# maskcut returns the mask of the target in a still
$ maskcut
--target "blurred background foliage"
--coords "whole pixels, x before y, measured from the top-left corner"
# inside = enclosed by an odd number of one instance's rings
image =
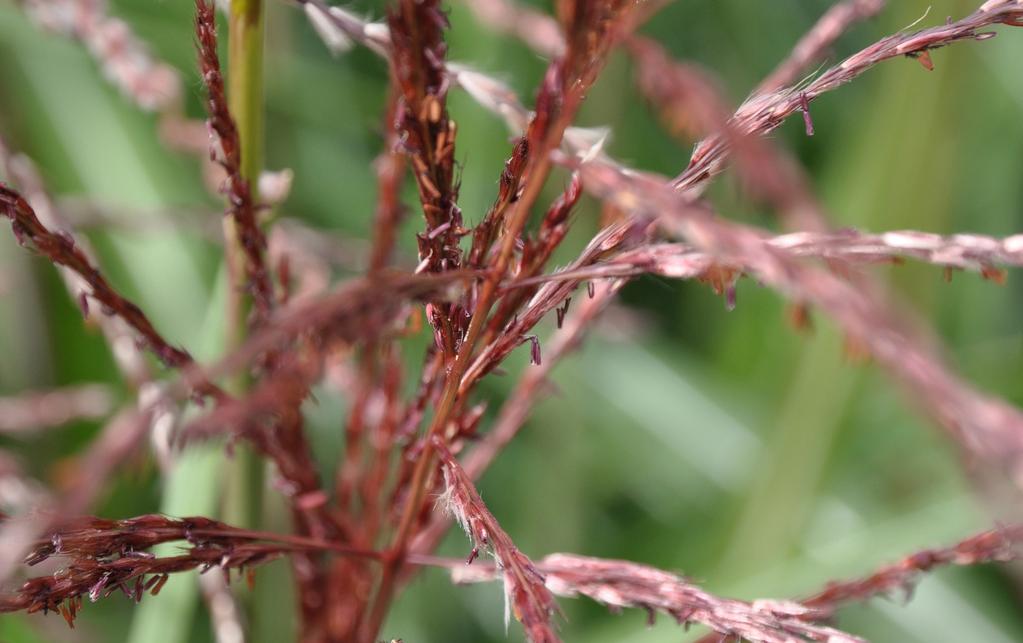
[[[875,366],[849,362],[839,333],[819,315],[810,334],[793,331],[783,301],[751,280],[742,281],[733,313],[704,285],[647,278],[631,284],[581,350],[556,370],[557,394],[537,406],[524,432],[479,484],[484,499],[522,549],[536,558],[556,550],[630,559],[683,572],[717,593],[744,598],[800,596],[837,577],[861,574],[921,547],[949,543],[993,522],[988,504],[964,471],[962,457]],[[837,226],[1006,235],[1020,231],[1023,200],[1023,33],[1007,32],[990,42],[961,44],[935,52],[931,74],[912,60],[893,60],[813,104],[817,135],[807,139],[797,117],[776,134],[806,165]],[[159,141],[155,118],[139,111],[112,89],[80,45],[37,31],[9,1],[0,6],[0,133],[36,161],[53,193],[139,216],[173,220],[219,210],[194,160],[168,151]],[[267,167],[294,169],[294,188],[281,213],[355,240],[367,238],[375,199],[372,160],[380,149],[387,66],[361,49],[333,59],[294,7],[270,1],[266,65]],[[50,265],[17,248],[7,233],[0,235],[0,394],[80,382],[119,382],[100,334],[85,327]],[[102,229],[89,233],[113,282],[141,303],[164,333],[208,360],[221,349],[219,249],[193,232]],[[1020,320],[1023,291],[1015,273],[1004,287],[966,273],[945,284],[939,268],[909,264],[871,270],[889,278],[897,299],[931,321],[947,344],[950,361],[977,386],[1023,404]],[[829,6],[828,0],[677,0],[643,29],[675,54],[712,68],[737,103]],[[899,595],[842,611],[839,626],[877,641],[1023,641],[1019,569],[944,570],[923,580],[911,603]],[[72,632],[58,616],[0,616],[0,641],[211,641],[193,576],[184,576],[138,608],[118,596],[87,606]],[[384,633],[412,642],[522,640],[515,624],[506,636],[499,587],[452,587],[442,572],[426,570],[402,597]],[[143,460],[121,472],[95,512],[120,518],[158,510],[181,515],[220,512],[227,456],[216,446],[193,449],[167,481]],[[611,126],[610,154],[640,168],[675,175],[685,164],[691,149],[670,139],[632,86],[630,62],[616,54],[583,108],[580,124]],[[455,91],[449,105],[459,128],[457,155],[463,166],[460,206],[471,225],[489,206],[509,144],[503,124]],[[184,71],[188,114],[201,117],[201,89],[195,67],[190,1],[114,0],[110,12],[127,20],[159,56]],[[531,96],[546,63],[515,40],[486,31],[461,3],[451,4],[450,56],[510,82],[522,96]],[[617,616],[584,601],[563,600],[566,639],[578,641],[675,641],[686,635],[666,618],[650,629],[639,611]],[[252,642],[290,640],[293,615],[285,563],[259,570],[253,592],[244,589]],[[840,39],[833,60],[913,22],[931,5],[927,25],[972,11],[977,0],[900,1]],[[62,464],[95,436],[99,424],[79,423],[28,439],[4,442],[40,480],[58,481]],[[342,441],[345,395],[324,388],[310,407],[310,430],[325,471],[337,460]],[[711,192],[722,214],[776,228],[772,215],[751,204],[728,175]],[[596,229],[599,206],[585,197],[561,261],[577,251]],[[528,358],[516,353],[504,377],[490,377],[481,391],[494,411]],[[271,489],[263,513],[264,528],[288,528]],[[414,263],[415,215],[406,226],[400,262]],[[426,341],[411,339],[405,354],[413,374]],[[462,556],[468,547],[461,534],[451,534],[443,551]],[[353,8],[379,18],[384,4],[361,1]],[[566,178],[559,173],[549,185],[551,199]]]

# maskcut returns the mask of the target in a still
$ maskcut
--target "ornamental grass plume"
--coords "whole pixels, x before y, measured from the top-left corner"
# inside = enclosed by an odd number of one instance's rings
[[[200,164],[217,205],[171,221],[90,198],[68,198],[10,142],[25,138],[0,103],[0,210],[16,243],[55,267],[87,326],[100,329],[123,387],[97,377],[0,395],[0,613],[57,613],[74,629],[91,605],[119,593],[171,623],[185,612],[158,596],[172,577],[197,571],[216,641],[264,637],[252,596],[265,580],[255,570],[285,560],[291,606],[275,598],[274,610],[295,616],[295,640],[314,643],[413,639],[424,631],[395,616],[417,576],[447,571],[454,584],[502,581],[507,631],[513,615],[528,641],[582,640],[586,632],[556,598],[587,598],[614,611],[635,607],[718,641],[850,643],[867,640],[839,611],[846,604],[906,593],[935,568],[1008,562],[1019,556],[1023,525],[1007,521],[947,547],[926,548],[852,581],[818,580],[823,589],[792,598],[731,597],[718,577],[688,578],[657,554],[666,535],[683,550],[691,534],[715,530],[709,513],[659,521],[646,561],[542,551],[519,521],[505,519],[507,493],[532,516],[545,544],[560,538],[562,508],[552,517],[536,481],[573,479],[581,473],[567,454],[521,437],[553,389],[552,372],[583,346],[632,284],[690,281],[706,287],[737,312],[738,288],[751,281],[790,303],[800,328],[819,313],[902,388],[910,404],[938,428],[977,479],[975,492],[1013,522],[1023,488],[1023,411],[970,382],[930,321],[874,273],[876,265],[919,264],[949,278],[958,270],[1000,285],[1023,261],[1023,234],[849,228],[813,187],[813,174],[772,135],[792,116],[816,145],[829,137],[829,123],[813,119],[818,100],[893,59],[912,58],[932,72],[935,49],[984,42],[1023,23],[1023,0],[988,0],[960,19],[894,33],[842,58],[853,31],[884,11],[884,0],[843,0],[832,5],[737,108],[709,64],[680,59],[655,32],[668,4],[659,0],[557,0],[549,10],[505,0],[463,0],[477,22],[542,59],[531,94],[520,97],[510,83],[456,60],[462,13],[439,0],[389,0],[378,22],[322,0],[233,0],[225,4],[196,0],[189,29],[198,69],[178,69],[99,0],[22,0],[17,4],[34,23],[85,47],[105,77],[137,108],[156,114],[166,152]],[[263,171],[262,151],[284,145],[272,135],[288,114],[268,109],[262,69],[275,70],[285,38],[274,30],[290,16],[304,21],[341,66],[355,60],[387,82],[371,119],[344,128],[376,123],[383,145],[366,171],[376,202],[362,213],[367,240],[289,218],[292,179],[362,193],[356,172]],[[220,343],[185,337],[139,285],[149,265],[137,258],[120,267],[88,241],[97,229],[160,235],[179,226],[216,249],[223,280],[209,324],[227,326]],[[610,80],[623,69],[666,132],[694,150],[674,177],[619,161],[610,129],[589,126]],[[166,516],[148,495],[125,516],[106,499],[123,471],[166,485],[164,507],[172,505],[191,454],[208,453],[219,469],[197,493],[209,515]],[[465,98],[509,127],[484,207],[468,206],[479,186],[466,184],[479,127],[463,127]],[[90,422],[104,426],[47,470],[17,457],[36,443]],[[286,77],[289,109],[322,109],[320,87]],[[577,541],[581,550],[615,548],[622,539],[613,520]],[[492,464],[514,448],[515,474],[503,490],[482,483]],[[778,223],[734,216],[734,184],[739,197],[777,216]],[[466,533],[462,557],[437,554],[453,521]],[[18,310],[32,299],[5,278],[0,298]],[[584,460],[601,446],[592,431],[572,443]],[[629,452],[612,455],[635,475],[647,475]],[[204,108],[205,123],[188,117],[191,90]],[[493,392],[498,375],[515,379],[506,397]],[[764,533],[805,527],[779,518]],[[716,440],[715,426],[701,426],[700,443]],[[603,213],[598,226],[584,220],[595,203]],[[659,479],[648,497],[668,498]],[[671,400],[672,414],[697,413]],[[824,459],[797,464],[819,472]],[[600,398],[631,394],[600,389]],[[553,420],[543,437],[560,435]]]

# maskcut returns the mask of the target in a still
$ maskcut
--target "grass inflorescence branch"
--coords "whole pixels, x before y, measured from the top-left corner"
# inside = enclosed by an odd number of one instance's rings
[[[376,162],[377,205],[372,215],[372,239],[358,256],[338,259],[338,235],[277,225],[266,238],[261,222],[263,12],[263,0],[234,0],[229,11],[229,70],[219,64],[214,4],[197,0],[194,28],[213,159],[225,172],[224,244],[231,280],[229,347],[206,366],[164,339],[147,316],[106,281],[91,256],[45,211],[67,202],[48,198],[28,174],[6,171],[23,191],[0,187],[0,208],[19,240],[73,276],[87,316],[90,306],[124,322],[164,364],[180,371],[165,387],[139,377],[140,399],[108,424],[72,469],[75,483],[67,492],[32,495],[38,514],[3,520],[0,577],[6,578],[21,561],[53,566],[0,596],[0,611],[57,611],[72,624],[83,604],[120,591],[136,602],[179,571],[246,570],[284,556],[292,562],[302,640],[317,643],[380,640],[402,588],[423,565],[455,569],[458,580],[502,579],[507,608],[534,643],[559,641],[555,595],[588,597],[612,609],[634,608],[711,628],[717,637],[776,643],[862,640],[829,622],[841,605],[899,591],[933,568],[950,564],[970,565],[1015,557],[1019,527],[987,531],[947,548],[923,550],[863,578],[833,584],[801,601],[737,600],[716,596],[680,575],[633,562],[562,553],[534,561],[519,549],[483,501],[475,483],[518,433],[549,388],[551,370],[573,351],[628,280],[643,274],[704,281],[735,308],[738,281],[748,276],[805,310],[820,310],[908,388],[914,400],[976,460],[997,464],[1023,487],[1023,413],[975,389],[948,368],[939,341],[857,266],[909,259],[1002,281],[1002,268],[1023,266],[1022,237],[835,230],[798,162],[765,136],[798,111],[809,135],[826,136],[809,114],[813,101],[886,60],[907,56],[933,68],[930,51],[956,42],[986,40],[995,25],[1023,26],[1023,0],[989,0],[967,17],[913,32],[898,32],[801,81],[850,26],[879,12],[883,0],[844,0],[831,7],[739,108],[732,109],[711,72],[670,56],[662,45],[633,32],[665,3],[639,0],[558,0],[553,17],[507,0],[468,0],[483,23],[520,38],[547,60],[530,105],[499,81],[447,59],[449,20],[440,0],[394,0],[383,22],[372,22],[319,0],[294,0],[334,54],[362,44],[388,62],[390,91],[383,113],[383,148]],[[255,446],[256,466],[275,464],[275,485],[290,513],[292,534],[278,534],[230,526],[207,517],[83,518],[116,471],[190,394],[213,399],[213,407],[178,422],[167,443],[177,446],[214,438],[243,439]],[[637,88],[684,145],[699,140],[689,163],[675,179],[628,167],[603,152],[608,131],[574,126],[581,107],[617,47],[625,49]],[[490,207],[463,218],[459,203],[458,128],[448,108],[448,94],[457,87],[505,121],[512,132]],[[700,194],[730,164],[754,199],[778,213],[785,234],[728,221]],[[317,385],[345,398],[343,452],[325,473],[306,435],[306,412]],[[550,267],[565,249],[584,193],[599,200],[604,212],[598,230],[565,266]],[[479,386],[517,351],[529,361],[511,394],[498,409]],[[472,543],[466,560],[431,556],[454,518]],[[418,211],[417,257],[396,258],[405,212]],[[18,425],[41,425],[85,413],[64,399]],[[415,371],[406,353],[424,327],[429,336]],[[333,270],[342,265],[365,273],[332,286]],[[401,202],[404,173],[415,181],[414,207]],[[3,400],[24,412],[39,400],[21,395]],[[229,395],[212,383],[234,376],[243,381]],[[154,556],[152,546],[181,542],[176,555]],[[87,15],[106,24],[102,5],[89,5]],[[5,480],[22,475],[18,467],[4,465]],[[88,29],[77,26],[72,36],[88,42]],[[0,148],[5,168],[18,165]]]
[[[257,206],[250,179],[243,175],[241,140],[235,121],[230,112],[217,50],[217,37],[214,5],[204,0],[197,0],[195,26],[199,65],[208,96],[206,106],[209,117],[207,122],[211,132],[210,158],[221,164],[226,172],[224,188],[228,201],[227,215],[234,220],[238,244],[244,254],[245,271],[255,307],[257,321],[265,319],[273,308],[274,296],[271,278],[265,264],[266,240],[257,220]]]
[[[80,276],[92,289],[84,296],[99,303],[105,314],[118,316],[138,333],[142,345],[152,351],[155,356],[168,367],[183,368],[194,363],[188,352],[169,343],[155,328],[150,320],[138,306],[120,294],[93,265],[68,232],[49,230],[40,222],[31,206],[19,193],[7,186],[0,184],[0,212],[9,219],[12,231],[19,244],[29,247],[55,264],[70,269]]]

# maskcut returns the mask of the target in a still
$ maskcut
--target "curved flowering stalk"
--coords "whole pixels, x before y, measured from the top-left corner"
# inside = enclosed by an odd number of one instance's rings
[[[165,365],[182,370],[192,370],[196,364],[187,351],[172,346],[159,334],[139,307],[119,294],[93,265],[85,252],[68,233],[51,231],[41,223],[28,203],[20,194],[0,183],[0,210],[11,220],[12,230],[20,243],[29,245],[52,262],[77,275],[91,290],[80,294],[79,300],[87,315],[89,298],[101,303],[103,314],[118,317],[141,337],[137,343],[149,348]],[[120,463],[134,453],[156,412],[155,405],[141,403],[139,412],[131,418],[118,417],[108,425],[91,447],[85,459],[88,471],[84,480],[63,501],[64,515],[74,515],[82,510],[98,492],[101,485]],[[119,341],[123,334],[120,328],[105,328],[117,361],[134,385],[139,385],[149,378],[146,370],[135,366],[136,359],[120,355],[124,352]],[[192,374],[185,390],[199,397],[208,397],[219,402],[227,399],[225,392],[203,376]],[[0,556],[0,578],[6,577],[13,562]],[[9,544],[10,551],[17,551],[17,544]]]
[[[714,596],[675,574],[648,566],[627,561],[604,559],[568,554],[551,554],[542,559],[537,565],[551,591],[560,596],[571,597],[585,596],[612,609],[637,608],[647,610],[651,623],[659,612],[666,614],[685,627],[693,623],[705,625],[721,636],[759,643],[794,643],[804,641],[824,641],[830,643],[862,643],[863,639],[818,623],[827,617],[828,613],[794,601],[762,600],[748,602]],[[493,579],[493,571],[487,569],[455,568],[452,572],[452,580],[457,583],[486,581]]]
[[[135,334],[122,319],[105,315],[89,308],[87,292],[88,284],[75,270],[57,265],[57,269],[68,293],[78,304],[86,318],[99,327],[107,343],[111,354],[124,380],[133,387],[138,387],[153,378],[144,356],[136,347]],[[0,163],[7,178],[17,185],[42,225],[51,229],[75,230],[64,218],[46,190],[43,182],[33,162],[22,154],[14,154],[0,138]],[[80,237],[75,241],[78,247],[93,266],[97,265],[94,253],[86,239]]]
[[[545,579],[530,559],[518,549],[487,508],[469,478],[439,438],[435,438],[434,445],[438,453],[444,476],[445,490],[439,501],[455,518],[474,544],[466,564],[471,564],[483,549],[494,557],[498,574],[503,579],[506,601],[506,623],[511,611],[522,624],[528,638],[534,643],[554,643],[560,640],[549,621],[558,608],[545,583]]]
[[[216,137],[211,147],[211,157],[219,162],[226,171],[229,225],[225,225],[226,255],[232,286],[238,289],[243,271],[252,298],[253,312],[250,326],[257,328],[267,324],[276,302],[271,278],[265,263],[266,239],[257,219],[253,184],[259,171],[261,82],[262,18],[261,1],[245,2],[238,0],[232,6],[230,25],[232,64],[231,102],[226,94],[218,57],[215,12],[212,2],[197,0],[195,22],[199,65],[207,91],[208,125]],[[327,497],[322,489],[300,409],[312,383],[310,369],[272,348],[261,357],[260,371],[290,378],[291,386],[271,388],[275,404],[273,416],[240,428],[240,433],[250,438],[261,452],[273,460],[283,481],[284,495],[290,500],[293,522],[298,533],[334,537],[337,530],[321,503],[308,500]],[[309,631],[316,619],[315,606],[324,602],[315,561],[299,556],[293,565],[302,611],[303,631]],[[228,305],[232,332],[238,331],[242,306],[236,294]],[[257,390],[264,392],[269,386],[264,378]]]
[[[124,520],[107,520],[90,517],[79,518],[52,532],[32,548],[25,560],[28,565],[35,565],[54,557],[70,558],[69,564],[52,574],[29,579],[13,592],[0,595],[0,613],[17,611],[36,612],[58,611],[72,627],[85,597],[94,602],[119,590],[136,603],[147,593],[157,595],[171,574],[198,569],[203,572],[219,567],[228,576],[231,569],[251,572],[251,568],[289,554],[323,551],[341,555],[376,557],[376,553],[314,539],[239,529],[204,517],[176,519],[158,515],[146,515]],[[156,544],[185,541],[190,545],[181,555],[157,557],[147,551]]]
[[[921,550],[907,556],[897,563],[883,567],[866,577],[829,583],[824,589],[801,601],[807,606],[832,612],[845,603],[865,601],[873,597],[886,595],[900,590],[910,594],[913,586],[920,577],[936,568],[949,565],[966,566],[1013,560],[1020,556],[1020,546],[1023,541],[1023,525],[1014,525],[980,532],[948,547]]]
[[[712,77],[696,65],[676,62],[659,43],[645,38],[635,37],[629,40],[627,49],[633,58],[636,69],[636,83],[641,92],[656,108],[660,117],[674,134],[699,135],[716,134],[726,141],[733,152],[738,172],[745,184],[755,195],[776,205],[787,227],[791,229],[820,231],[828,229],[827,217],[812,194],[808,180],[793,159],[770,141],[738,130],[730,120],[731,110]]]
[[[40,222],[31,206],[19,193],[0,183],[0,212],[10,220],[12,230],[20,245],[29,247],[59,266],[64,266],[79,275],[92,290],[83,296],[99,302],[106,314],[118,316],[139,334],[141,342],[168,367],[182,368],[193,364],[191,356],[183,349],[174,347],[159,334],[148,318],[139,307],[118,293],[95,267],[69,234],[51,231]],[[206,392],[212,392],[211,385],[207,385]]]
[[[1023,240],[1012,237],[1003,240],[977,235],[957,235],[949,237],[909,231],[870,235],[848,230],[830,234],[795,233],[768,238],[766,242],[797,255],[851,263],[886,261],[907,257],[952,268],[980,271],[986,278],[999,279],[998,265],[1023,265]],[[527,283],[542,284],[558,281],[568,281],[572,286],[586,279],[606,280],[613,292],[623,284],[615,277],[630,277],[649,272],[670,278],[703,279],[721,291],[730,287],[718,281],[726,271],[736,278],[746,269],[741,266],[721,266],[713,257],[684,244],[645,244],[590,264],[580,261],[562,270],[532,279],[508,283],[510,287]],[[543,383],[552,366],[581,335],[587,322],[606,304],[610,296],[603,285],[598,285],[595,298],[583,298],[578,311],[551,339],[543,365],[529,370],[502,409],[492,428],[466,458],[463,465],[471,478],[476,479],[514,435],[524,420],[538,389]],[[432,550],[443,534],[448,521],[436,516],[428,528],[417,537],[413,550],[423,552]]]
[[[1020,555],[1020,545],[1023,541],[1023,525],[1015,525],[980,532],[948,547],[921,550],[905,557],[896,563],[882,567],[868,576],[849,580],[831,582],[822,590],[801,600],[800,604],[829,616],[848,603],[863,602],[878,597],[886,597],[897,592],[903,592],[909,597],[921,576],[943,566],[970,566],[1018,559]],[[720,639],[715,634],[701,638],[698,643],[716,643]]]
[[[946,236],[909,230],[872,234],[846,229],[835,233],[800,232],[762,237],[765,244],[794,256],[824,260],[832,265],[851,265],[898,262],[910,259],[946,268],[973,271],[999,284],[1006,278],[1000,266],[1023,267],[1023,234],[1000,239],[984,235],[960,234]],[[697,278],[705,276],[719,264],[714,256],[701,252],[686,244],[658,242],[619,252],[605,259],[580,268],[569,267],[553,273],[515,283],[529,284],[553,281],[633,276],[648,273],[674,278]],[[740,272],[748,269],[740,263],[731,268]]]
[[[930,51],[956,42],[972,40],[985,40],[996,35],[983,29],[995,25],[1023,26],[1023,0],[988,0],[973,13],[959,20],[910,33],[893,34],[863,49],[823,72],[804,86],[791,86],[766,93],[754,93],[734,114],[730,122],[736,131],[749,135],[763,135],[775,129],[792,113],[800,111],[806,114],[810,103],[822,94],[842,86],[881,62],[898,57],[919,57],[926,65],[930,60]],[[729,152],[730,141],[716,134],[698,143],[688,166],[672,183],[677,190],[699,190],[698,186],[723,169]]]
[[[633,607],[648,610],[652,619],[657,611],[670,615],[683,625],[699,622],[716,632],[701,639],[700,643],[720,641],[722,636],[769,643],[810,640],[815,641],[861,641],[857,637],[817,624],[832,617],[836,609],[849,602],[858,602],[897,591],[909,591],[920,576],[940,566],[953,565],[969,566],[1019,558],[1019,544],[1023,541],[1023,524],[981,532],[949,547],[921,550],[864,578],[830,583],[824,590],[799,601],[759,600],[748,602],[716,597],[675,574],[632,562],[585,557],[571,554],[550,554],[537,563],[538,570],[545,575],[547,586],[557,595],[569,597],[584,596],[613,608]],[[474,583],[495,579],[495,570],[477,566],[452,568],[452,580],[457,583]]]

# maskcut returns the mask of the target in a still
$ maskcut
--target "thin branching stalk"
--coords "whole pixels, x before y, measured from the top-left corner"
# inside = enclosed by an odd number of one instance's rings
[[[624,284],[624,280],[603,279],[594,288],[593,297],[580,297],[580,302],[567,314],[571,300],[567,299],[563,309],[558,309],[559,329],[547,343],[542,362],[529,369],[521,378],[515,389],[505,402],[488,432],[460,463],[470,480],[478,480],[496,458],[518,433],[549,383],[548,379],[554,367],[578,346],[596,318],[608,305]],[[450,515],[435,513],[427,526],[418,533],[411,548],[413,552],[426,553],[436,548],[450,525]]]
[[[961,234],[946,236],[909,230],[872,234],[847,229],[833,233],[797,232],[763,237],[766,244],[795,256],[818,259],[835,268],[847,269],[874,264],[900,263],[905,260],[912,260],[944,268],[949,279],[954,270],[975,272],[996,283],[1004,283],[1006,276],[1003,267],[1023,267],[1023,236],[1017,235],[1001,239],[985,235]],[[557,280],[574,280],[634,276],[647,273],[682,279],[707,277],[719,265],[713,256],[681,243],[655,243],[620,252],[580,269],[567,268],[548,274],[511,283],[509,287],[546,283]],[[741,272],[746,270],[745,265],[734,265],[732,269]]]
[[[522,167],[522,192],[514,203],[508,202],[508,213],[496,212],[492,218],[503,226],[503,235],[492,261],[488,262],[489,274],[480,289],[465,336],[447,376],[443,393],[425,437],[424,451],[415,468],[395,536],[393,564],[385,565],[378,595],[363,638],[369,640],[376,635],[394,591],[395,581],[418,515],[420,502],[432,476],[434,438],[442,435],[455,408],[462,379],[477,344],[483,334],[487,317],[498,293],[498,286],[508,267],[517,242],[551,167],[550,151],[557,148],[579,105],[603,64],[611,44],[622,35],[618,30],[623,16],[628,14],[630,3],[610,0],[606,3],[567,3],[563,22],[569,44],[567,53],[549,66],[537,96],[535,115],[523,136],[527,144],[512,153],[517,155],[523,148],[528,156]]]
[[[19,193],[0,183],[0,211],[9,221],[15,237],[22,246],[28,247],[45,257],[55,264],[70,269],[83,279],[91,290],[83,295],[84,301],[93,300],[101,306],[104,314],[118,316],[138,334],[140,343],[153,353],[166,366],[180,369],[194,364],[192,358],[188,352],[169,343],[155,328],[149,319],[139,307],[115,290],[89,259],[68,232],[53,232],[40,222],[31,206]],[[199,389],[204,393],[215,394],[215,389],[207,383]]]
[[[85,278],[69,267],[58,267],[59,272],[70,297],[76,301],[88,321],[97,325],[103,334],[111,354],[125,382],[136,389],[152,379],[152,372],[143,355],[137,350],[134,331],[120,317],[103,314],[89,305],[88,284]],[[45,188],[43,181],[31,159],[21,154],[15,154],[0,138],[0,164],[6,177],[15,185],[19,187],[26,200],[32,207],[41,224],[52,230],[72,231],[76,229],[63,214],[62,209],[57,206]],[[84,255],[94,266],[98,266],[94,251],[83,236],[77,236],[74,240]]]
[[[503,579],[506,602],[506,624],[511,612],[522,623],[528,639],[534,643],[555,643],[560,640],[551,623],[551,619],[558,609],[553,597],[545,584],[545,579],[530,559],[518,549],[487,508],[469,478],[438,437],[434,439],[444,476],[445,490],[440,502],[455,518],[471,540],[473,547],[467,562],[471,564],[482,550],[493,555],[499,575]]]
[[[756,93],[740,106],[732,118],[732,125],[738,131],[748,134],[763,135],[775,129],[790,115],[796,112],[808,113],[809,105],[820,95],[843,86],[881,62],[898,57],[917,57],[929,62],[931,51],[954,43],[966,41],[982,41],[993,37],[996,33],[984,30],[995,25],[1023,26],[1023,3],[1018,0],[989,0],[973,13],[959,20],[914,32],[893,34],[863,49],[821,73],[805,84],[790,86],[764,93]],[[699,191],[701,185],[724,168],[729,151],[729,141],[719,136],[712,136],[700,142],[696,147],[689,164],[673,181],[675,188],[682,191],[692,190]]]
[[[545,574],[547,586],[557,595],[568,597],[584,596],[614,609],[639,608],[648,611],[648,623],[653,623],[658,612],[665,614],[686,628],[693,623],[705,625],[716,632],[715,636],[759,643],[791,643],[807,641],[820,641],[832,643],[864,643],[861,639],[820,623],[828,613],[791,601],[763,599],[747,602],[715,596],[675,574],[648,566],[626,561],[604,559],[567,554],[551,554],[537,563],[538,573]],[[494,574],[489,570],[453,569],[454,582],[476,582],[490,579]]]
[[[888,598],[902,593],[907,599],[911,597],[916,585],[927,574],[940,567],[953,566],[971,566],[1019,559],[1020,545],[1023,541],[1023,525],[1011,525],[988,530],[972,535],[951,546],[917,551],[892,564],[883,566],[868,576],[847,580],[829,582],[824,589],[801,600],[799,603],[830,617],[839,609],[850,603],[864,602],[876,598]],[[708,636],[700,639],[699,643],[717,643],[717,636]]]

